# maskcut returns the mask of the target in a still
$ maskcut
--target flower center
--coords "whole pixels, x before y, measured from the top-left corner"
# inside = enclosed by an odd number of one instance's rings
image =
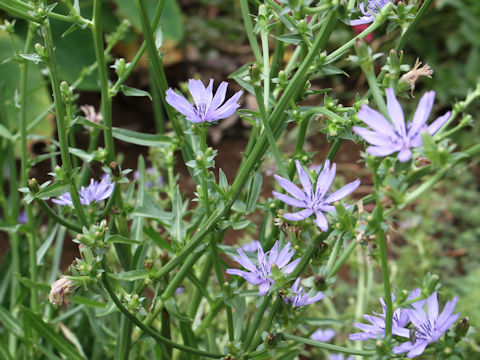
[[[197,115],[201,118],[203,119],[201,120],[205,119],[206,114],[208,110],[208,104],[205,102],[200,102],[197,106],[195,110]]]

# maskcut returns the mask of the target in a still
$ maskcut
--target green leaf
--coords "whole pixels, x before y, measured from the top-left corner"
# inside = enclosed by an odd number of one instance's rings
[[[110,244],[113,243],[118,243],[134,245],[135,244],[142,244],[142,242],[138,240],[133,240],[118,234],[114,234],[116,235],[111,235],[106,238],[106,243]]]
[[[29,61],[31,61],[35,64],[38,64],[43,61],[39,55],[34,53],[30,54],[21,54],[20,52],[19,56]]]
[[[70,127],[73,125],[82,125],[88,127],[89,127],[100,129],[105,129],[105,126],[93,122],[89,120],[82,116],[78,116],[70,123]]]
[[[146,235],[155,242],[156,245],[162,249],[166,250],[170,252],[174,252],[172,247],[164,238],[159,235],[157,231],[150,227],[144,227],[143,230]]]
[[[172,208],[173,217],[171,231],[172,240],[176,241],[177,243],[181,244],[185,242],[186,230],[185,226],[183,222],[183,207],[182,198],[179,189],[178,184],[173,195]]]
[[[14,318],[11,314],[10,311],[6,310],[1,304],[0,307],[0,322],[5,329],[9,332],[17,336],[18,337],[23,337],[24,333],[23,334],[23,330],[19,324],[19,320]]]
[[[166,0],[164,6],[162,14],[159,23],[163,30],[163,37],[172,41],[179,42],[183,37],[185,32],[180,8],[176,0]],[[133,26],[140,32],[142,29],[135,2],[131,0],[114,0],[114,2],[117,6],[117,10],[122,16],[127,18],[132,21]],[[150,21],[152,21],[158,4],[158,0],[144,0],[148,13],[150,16]]]
[[[289,44],[299,45],[300,44],[303,42],[303,39],[301,35],[297,33],[293,33],[291,34],[286,34],[276,37],[278,40]]]
[[[246,201],[246,213],[250,213],[254,211],[256,207],[256,204],[261,190],[263,179],[262,175],[260,171],[258,171],[250,180],[247,189],[249,189],[249,192]]]
[[[39,290],[39,291],[49,293],[51,289],[51,286],[47,284],[35,282],[30,279],[25,277],[21,277],[21,275],[17,273],[15,274],[17,278],[25,287],[29,288],[33,288]]]
[[[94,154],[90,154],[86,152],[83,150],[77,148],[73,148],[69,147],[69,152],[74,155],[78,157],[85,162],[89,163],[93,161],[95,159],[95,155]]]
[[[76,295],[72,297],[71,302],[74,303],[87,306],[96,308],[105,309],[107,306],[107,304],[102,302],[95,301],[95,300],[78,295]]]
[[[56,224],[50,232],[44,242],[37,251],[36,253],[37,265],[43,265],[43,259],[46,253],[51,246],[59,228],[59,224]]]
[[[149,92],[135,88],[123,85],[120,87],[120,91],[126,96],[143,97],[148,97],[151,101],[152,99],[152,98]]]
[[[4,125],[0,124],[0,136],[5,138],[9,140],[11,140],[13,139],[13,135],[11,133]]]
[[[68,185],[66,185],[59,183],[55,183],[45,188],[40,190],[35,196],[37,198],[46,199],[64,194],[68,191]]]
[[[22,307],[22,311],[23,315],[26,319],[31,327],[37,331],[39,335],[43,337],[43,338],[60,352],[66,356],[70,360],[84,360],[85,358],[81,356],[75,348],[63,337],[53,330],[51,326],[44,322],[39,316],[35,314],[28,308]]]
[[[130,130],[113,127],[113,134],[114,138],[130,143],[142,146],[157,147],[166,148],[170,146],[172,142],[171,138],[167,136],[163,135],[150,134],[142,133]]]
[[[167,212],[162,209],[150,196],[146,196],[144,200],[144,206],[136,207],[134,211],[130,215],[134,217],[137,216],[154,219],[159,221],[166,226],[170,226],[172,221],[173,221],[173,217],[172,213]]]
[[[134,270],[118,273],[117,274],[109,273],[108,275],[113,278],[120,280],[127,281],[132,281],[149,278],[148,277],[150,276],[150,271],[146,269],[142,269],[138,270]]]

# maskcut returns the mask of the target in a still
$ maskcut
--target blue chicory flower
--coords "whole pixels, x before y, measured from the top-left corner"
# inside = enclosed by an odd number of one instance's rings
[[[145,183],[145,187],[149,188],[153,188],[155,186],[161,187],[163,184],[163,177],[161,176],[157,176],[156,172],[155,174],[155,169],[151,167],[150,167],[146,169],[145,168],[145,173],[152,176],[157,177],[156,184],[156,185],[150,180],[146,180]],[[139,173],[137,169],[133,174],[135,180],[138,180],[139,178]]]
[[[359,19],[351,20],[350,25],[352,26],[371,23],[375,20],[375,17],[382,8],[392,1],[390,0],[368,0],[367,10],[366,11],[362,0],[359,5],[360,9],[363,14]]]
[[[228,83],[223,81],[219,86],[214,96],[213,93],[213,79],[211,79],[206,89],[201,80],[189,79],[189,91],[194,101],[195,107],[182,96],[176,93],[173,89],[169,88],[166,93],[166,102],[183,115],[185,115],[187,120],[194,123],[211,122],[226,118],[232,115],[240,105],[238,101],[243,92],[241,91],[236,93],[222,105],[225,99]]]
[[[325,329],[318,329],[309,337],[313,340],[321,342],[328,342],[332,340],[336,334],[336,332],[332,329],[329,328]]]
[[[373,312],[376,316],[366,315],[368,314],[363,315],[363,318],[372,324],[354,323],[353,325],[364,332],[350,334],[350,340],[356,340],[367,341],[371,339],[376,339],[379,333],[383,339],[385,335],[385,327],[386,305],[383,298],[379,298],[383,309],[382,314],[380,314]],[[405,309],[399,309],[394,310],[392,325],[392,333],[395,335],[409,338],[409,331],[405,327],[409,321],[408,315]],[[421,292],[419,288],[412,291],[407,300],[415,299],[420,296]],[[412,304],[413,307],[423,307],[425,300],[421,300]],[[394,295],[392,292],[392,301],[396,300]]]
[[[426,124],[432,109],[435,97],[435,91],[429,91],[422,96],[412,121],[406,124],[401,106],[395,96],[394,90],[390,88],[386,89],[387,105],[389,116],[392,120],[392,124],[382,115],[378,112],[363,104],[357,115],[364,123],[371,127],[372,130],[362,127],[354,126],[352,130],[366,141],[372,145],[367,148],[367,152],[374,156],[386,156],[398,151],[397,157],[403,163],[410,158],[413,152],[409,149],[418,147],[422,145],[421,132],[426,130],[432,136],[443,126],[450,116],[450,112],[445,113],[428,126]]]
[[[261,243],[257,240],[252,240],[252,241],[248,243],[241,246],[241,249],[246,252],[256,252],[259,245],[260,247]]]
[[[291,206],[305,209],[294,213],[288,213],[284,214],[284,218],[288,220],[297,221],[303,220],[315,214],[316,218],[315,222],[323,232],[328,230],[328,223],[324,213],[336,210],[333,203],[345,197],[357,189],[360,184],[360,180],[356,180],[346,185],[337,191],[327,196],[327,194],[335,177],[336,171],[336,164],[334,163],[330,169],[330,160],[326,161],[322,171],[318,176],[316,185],[314,189],[308,175],[302,167],[299,161],[296,159],[296,166],[299,177],[302,184],[303,190],[299,189],[294,183],[277,175],[273,175],[280,185],[280,186],[293,196],[293,197],[273,191],[273,195],[278,199]]]
[[[27,217],[26,210],[23,210],[19,215],[17,220],[19,224],[26,224],[27,222]]]
[[[328,358],[328,360],[354,360],[354,358],[353,356],[349,356],[345,358],[344,354],[330,354]]]
[[[452,301],[447,302],[440,316],[437,297],[437,293],[433,293],[427,300],[428,313],[426,314],[423,306],[416,306],[412,309],[408,309],[404,310],[415,328],[414,341],[411,340],[393,348],[393,353],[398,354],[408,352],[407,357],[412,358],[421,355],[429,344],[438,341],[440,338],[459,317],[459,313],[452,315],[457,301],[457,296]]]
[[[300,282],[300,278],[297,279],[291,288],[292,292],[296,295],[289,297],[285,297],[285,302],[292,305],[293,307],[297,307],[309,305],[318,301],[324,298],[325,296],[321,291],[317,292],[313,297],[309,298],[308,294],[304,294],[303,287],[299,286]]]
[[[80,190],[78,191],[80,199],[81,204],[85,205],[89,205],[93,202],[98,202],[106,199],[110,197],[115,187],[115,183],[111,181],[110,175],[104,175],[99,183],[93,179],[90,180],[90,184],[86,187],[82,186]],[[52,199],[52,202],[63,206],[66,205],[72,206],[73,205],[70,193],[67,192],[60,196],[56,199]]]
[[[274,279],[272,277],[272,266],[275,265],[285,274],[289,274],[294,270],[300,259],[297,259],[290,263],[289,263],[295,252],[295,250],[291,248],[291,243],[287,243],[280,252],[278,240],[271,250],[264,253],[264,252],[259,242],[257,245],[257,262],[255,265],[242,249],[236,249],[240,257],[233,256],[234,260],[244,267],[247,271],[236,269],[226,269],[227,274],[242,276],[248,283],[259,286],[259,295],[265,295],[269,290],[271,285],[275,283]]]

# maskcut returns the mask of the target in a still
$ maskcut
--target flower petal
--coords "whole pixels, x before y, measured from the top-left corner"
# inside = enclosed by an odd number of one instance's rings
[[[394,131],[391,124],[386,120],[384,116],[379,113],[378,111],[374,110],[366,105],[362,105],[361,110],[357,113],[357,117],[370,127],[377,132],[391,137],[396,138],[397,136]]]
[[[212,93],[210,91],[210,97],[209,99],[208,93],[206,89],[201,80],[191,79],[189,81],[189,91],[194,101],[197,108],[197,110],[200,106],[200,104],[207,104],[209,105],[211,101],[211,97]],[[211,79],[210,82],[213,83],[213,79]]]
[[[274,177],[282,188],[286,190],[289,193],[298,199],[303,201],[306,202],[309,200],[305,193],[301,190],[292,182],[291,181],[277,175],[274,175]]]
[[[272,191],[272,194],[279,200],[289,205],[294,207],[303,208],[307,206],[305,202],[291,197],[287,195]]]
[[[325,232],[326,231],[328,230],[328,222],[325,216],[321,211],[317,211],[316,213],[316,217],[315,221],[314,221],[321,230]]]
[[[228,85],[228,83],[226,82],[222,82],[217,89],[216,93],[211,102],[209,108],[207,112],[207,117],[213,112],[224,102]]]
[[[371,144],[373,145],[382,146],[388,146],[392,144],[392,140],[390,136],[364,128],[365,127],[354,126],[352,130],[356,133],[366,141]]]
[[[325,202],[330,204],[343,198],[347,196],[357,189],[358,188],[360,184],[360,180],[358,179],[354,181],[342,187],[342,188],[331,194],[325,199]]]
[[[314,211],[312,209],[308,208],[306,209],[305,209],[295,213],[288,213],[284,214],[284,218],[288,220],[295,221],[300,221],[305,219],[312,215]]]
[[[410,358],[412,358],[421,355],[424,351],[427,346],[428,346],[429,342],[425,340],[424,341],[420,340],[417,340],[415,344],[413,345],[412,350],[406,355]]]
[[[298,160],[295,160],[296,167],[298,175],[304,191],[307,196],[311,199],[313,196],[312,189],[312,185],[308,175],[305,171],[302,166]]]
[[[428,126],[428,132],[432,135],[434,135],[445,123],[450,117],[451,113],[449,112],[445,113],[445,114],[438,118]]]
[[[397,157],[401,162],[405,162],[409,160],[412,154],[412,151],[408,148],[404,148],[398,153]]]
[[[240,97],[243,93],[243,91],[238,91],[240,92],[235,93],[232,97],[225,102],[226,103],[208,115],[210,116],[209,121],[211,121],[218,120],[226,118],[232,115],[240,105],[238,101]]]
[[[404,116],[403,111],[400,104],[396,98],[394,90],[390,88],[385,89],[387,101],[387,109],[390,117],[394,126],[398,133],[402,135],[402,137],[406,135],[406,129]]]
[[[433,105],[435,97],[435,91],[430,91],[425,93],[422,97],[419,102],[415,113],[410,127],[408,132],[408,136],[412,137],[418,133],[426,124],[431,112]]]
[[[294,270],[301,259],[299,258],[289,264],[284,268],[282,270],[284,274],[289,274],[294,271]]]
[[[166,102],[175,109],[183,115],[188,117],[190,122],[201,122],[202,120],[196,113],[194,108],[183,96],[179,95],[172,89],[168,89],[166,92]]]
[[[428,314],[428,318],[431,323],[435,322],[438,316],[438,303],[437,294],[435,291],[427,300]]]
[[[387,156],[399,150],[394,147],[390,146],[369,146],[366,150],[368,153],[374,156],[378,157]]]
[[[413,346],[413,345],[409,340],[408,342],[404,342],[404,343],[398,346],[396,346],[391,350],[396,354],[404,353],[411,350]]]
[[[270,287],[270,284],[267,282],[265,282],[259,285],[259,295],[265,295],[268,291]]]
[[[335,177],[336,171],[336,165],[337,164],[333,163],[331,169],[329,169],[330,162],[328,159],[325,163],[324,168],[318,177],[316,185],[315,197],[317,200],[322,199],[330,188],[333,181]]]
[[[446,322],[453,312],[454,308],[455,308],[458,298],[459,297],[455,297],[453,300],[446,303],[444,308],[437,321],[437,326],[442,327],[445,322]]]

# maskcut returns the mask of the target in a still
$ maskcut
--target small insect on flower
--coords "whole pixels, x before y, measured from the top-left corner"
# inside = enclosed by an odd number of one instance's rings
[[[211,79],[206,89],[201,80],[189,79],[189,91],[194,101],[195,107],[182,96],[176,93],[173,89],[169,88],[166,93],[166,100],[169,105],[185,116],[187,120],[194,123],[211,122],[227,118],[233,114],[240,105],[238,101],[243,92],[241,91],[236,93],[222,105],[225,99],[228,83],[223,81],[219,86],[214,96],[213,93],[213,79]]]
[[[309,337],[313,340],[321,342],[328,342],[332,340],[335,337],[336,333],[333,329],[328,328],[326,329],[318,329]]]
[[[303,287],[299,287],[300,283],[300,278],[297,279],[291,288],[291,291],[296,295],[289,297],[285,297],[285,302],[292,305],[293,307],[297,307],[309,305],[318,301],[324,298],[326,296],[319,290],[313,297],[309,298],[308,294],[304,294]]]
[[[423,306],[416,306],[412,309],[408,309],[404,310],[414,327],[408,337],[409,341],[393,348],[393,353],[398,354],[408,352],[407,357],[412,358],[421,355],[429,344],[438,341],[449,328],[459,317],[459,313],[452,315],[458,298],[456,297],[451,301],[447,302],[440,316],[437,297],[437,293],[433,293],[427,300],[427,306],[428,310],[426,314]]]
[[[291,243],[287,243],[280,251],[278,240],[271,250],[264,253],[264,252],[259,242],[257,245],[257,263],[252,262],[242,249],[236,249],[240,257],[233,256],[234,260],[244,267],[247,271],[236,269],[227,269],[226,272],[231,275],[237,275],[243,277],[248,283],[259,286],[259,295],[265,295],[275,281],[272,276],[272,268],[274,265],[279,268],[283,274],[289,274],[294,270],[300,259],[297,259],[290,263],[289,263],[295,253],[295,249],[291,249]]]
[[[376,339],[379,333],[383,339],[385,335],[385,327],[386,305],[383,298],[379,298],[383,309],[382,314],[380,314],[373,312],[375,316],[364,314],[363,318],[372,324],[354,323],[353,325],[364,332],[350,334],[350,340],[356,340],[367,341],[371,339]],[[404,328],[410,320],[405,309],[396,309],[393,314],[392,329],[392,334],[408,338],[410,335],[408,330]],[[409,295],[408,300],[414,299],[420,296],[420,289],[416,289]],[[423,307],[425,300],[421,300],[412,304],[413,308]],[[392,301],[396,300],[394,294],[392,294]]]
[[[293,196],[293,197],[273,191],[273,195],[281,201],[291,206],[305,209],[294,213],[287,213],[283,215],[285,219],[293,221],[301,221],[315,214],[316,218],[315,222],[320,229],[324,231],[328,231],[328,222],[323,212],[335,211],[335,207],[331,204],[342,199],[350,194],[357,189],[360,184],[360,180],[358,179],[346,185],[337,191],[328,195],[327,194],[333,182],[336,172],[336,164],[334,163],[330,169],[330,160],[326,161],[322,171],[318,176],[315,188],[313,187],[309,177],[297,159],[296,166],[299,177],[303,187],[303,191],[290,181],[277,175],[273,175],[283,189]]]
[[[359,3],[360,11],[364,14],[359,19],[351,20],[350,23],[352,26],[371,23],[375,20],[375,17],[382,8],[392,1],[390,0],[368,0],[367,11],[364,6],[363,0]]]
[[[416,148],[422,146],[421,132],[426,131],[432,136],[443,126],[450,116],[450,112],[448,112],[438,118],[428,126],[426,124],[432,109],[435,97],[435,91],[430,91],[424,94],[420,100],[412,121],[407,124],[405,123],[404,114],[392,88],[387,88],[386,91],[388,113],[392,121],[392,125],[382,114],[363,104],[357,115],[366,125],[370,126],[371,130],[364,127],[354,126],[352,130],[366,141],[372,145],[367,148],[367,152],[374,156],[386,156],[398,152],[397,158],[402,162],[409,160],[412,154],[411,148]]]
[[[78,191],[80,199],[81,204],[85,205],[89,205],[93,202],[98,202],[106,199],[110,197],[114,189],[115,185],[111,180],[109,175],[104,175],[99,183],[93,179],[90,180],[90,184],[86,187],[82,186],[80,190]],[[67,205],[72,206],[72,201],[70,193],[66,192],[57,199],[52,199],[52,203],[53,202],[60,205]]]

